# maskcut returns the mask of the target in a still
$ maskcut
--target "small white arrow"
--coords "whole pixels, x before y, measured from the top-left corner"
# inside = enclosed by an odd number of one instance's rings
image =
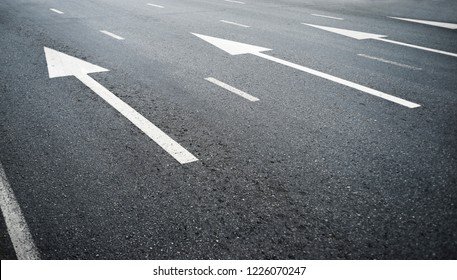
[[[162,131],[139,113],[88,75],[90,73],[110,71],[101,67],[52,49],[44,47],[45,54],[50,78],[70,76],[74,76],[98,95],[136,126],[173,157],[181,164],[188,163],[199,160]]]
[[[449,52],[428,48],[420,46],[401,42],[387,39],[385,39],[386,35],[382,35],[362,32],[344,29],[330,27],[301,23],[306,25],[331,32],[345,36],[355,39],[362,40],[367,39],[371,39],[390,43],[408,47],[422,50],[441,54],[450,56],[457,57],[457,54]]]
[[[267,51],[272,50],[266,48],[237,42],[213,37],[194,33],[191,33],[194,35],[232,55],[246,54],[250,54],[275,62],[313,75],[338,83],[384,99],[409,108],[415,108],[420,107],[420,105],[394,96],[363,86],[319,71],[296,64],[261,53],[263,51]]]

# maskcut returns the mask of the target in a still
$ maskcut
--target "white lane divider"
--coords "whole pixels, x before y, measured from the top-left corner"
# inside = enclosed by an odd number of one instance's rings
[[[336,17],[324,15],[316,14],[310,14],[313,16],[326,18],[338,20],[345,20],[342,18]]]
[[[240,27],[249,28],[249,26],[233,22],[224,20],[220,20],[220,22],[226,23],[228,24],[235,25]]]
[[[104,34],[109,36],[118,40],[124,40],[126,39],[113,33],[109,32],[105,30],[100,30],[100,32]]]
[[[150,3],[147,3],[147,5],[158,8],[164,8],[164,6],[154,4]]]
[[[245,4],[245,2],[232,0],[224,0],[224,1],[238,4]]]
[[[147,119],[134,109],[95,80],[88,75],[89,73],[104,72],[109,70],[93,64],[46,47],[44,48],[48,69],[49,77],[52,78],[69,76],[73,76],[79,80],[104,100],[145,134],[180,163],[183,164],[197,161],[198,159]]]
[[[214,78],[210,77],[204,79],[227,90],[250,101],[253,102],[259,101],[259,99],[249,94],[231,86],[220,81]]]
[[[420,68],[404,64],[388,60],[371,56],[364,54],[358,54],[358,56],[359,56],[370,59],[378,61],[385,63],[394,65],[405,68],[413,70],[422,70],[422,68]]]
[[[50,9],[50,10],[56,13],[60,14],[64,14],[65,13],[61,11],[53,8]]]
[[[0,162],[0,205],[1,211],[5,220],[6,226],[17,257],[20,260],[35,260],[40,259],[38,251],[34,243],[33,239],[19,205],[8,181],[4,170]]]

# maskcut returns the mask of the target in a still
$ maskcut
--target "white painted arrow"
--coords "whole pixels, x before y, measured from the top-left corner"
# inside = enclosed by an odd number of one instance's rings
[[[408,47],[422,50],[441,54],[450,56],[457,57],[457,54],[449,52],[428,48],[420,46],[401,42],[387,39],[385,39],[386,35],[382,35],[362,32],[344,29],[330,27],[301,23],[306,25],[320,29],[338,34],[349,37],[355,39],[362,40],[367,39],[371,39],[390,43]]]
[[[417,23],[421,24],[435,26],[450,29],[457,29],[457,24],[453,23],[441,22],[424,20],[412,19],[406,18],[392,17],[388,17],[391,18],[406,21]]]
[[[162,131],[139,113],[88,75],[90,73],[110,71],[101,67],[52,49],[44,47],[47,63],[49,75],[50,78],[70,76],[74,76],[98,95],[136,126],[180,163],[183,164],[197,161],[198,159]]]
[[[420,105],[394,96],[363,86],[319,71],[296,64],[277,58],[267,55],[261,52],[272,50],[266,48],[237,42],[213,37],[194,33],[191,33],[194,35],[232,55],[247,54],[251,54],[289,67],[338,83],[381,98],[409,108],[415,108],[420,107]]]

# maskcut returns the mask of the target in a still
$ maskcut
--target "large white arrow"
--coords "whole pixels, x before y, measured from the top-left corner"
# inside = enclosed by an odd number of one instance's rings
[[[355,39],[362,40],[367,39],[371,39],[390,43],[408,47],[422,50],[441,54],[450,56],[457,57],[457,54],[449,52],[428,48],[416,45],[404,43],[402,42],[386,39],[387,35],[382,35],[362,32],[344,29],[330,27],[301,23],[306,25],[320,29],[338,34],[349,37]]]
[[[199,160],[139,113],[88,75],[90,73],[110,71],[101,67],[52,49],[44,47],[47,63],[49,75],[50,78],[70,76],[74,76],[97,94],[148,136],[172,156],[181,164],[188,163]]]
[[[290,67],[316,76],[341,84],[384,99],[410,108],[415,108],[420,107],[420,105],[394,96],[352,82],[315,70],[277,58],[268,55],[261,52],[272,50],[266,48],[232,41],[213,37],[194,33],[191,33],[194,35],[223,50],[231,55],[250,54]]]

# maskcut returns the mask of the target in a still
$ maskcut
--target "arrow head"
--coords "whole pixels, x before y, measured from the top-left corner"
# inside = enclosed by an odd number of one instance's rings
[[[253,54],[258,53],[264,51],[270,51],[271,49],[261,47],[237,42],[218,38],[199,34],[193,33],[192,34],[213,45],[230,54],[230,55],[249,54]]]
[[[380,38],[387,37],[386,35],[382,35],[362,32],[336,28],[322,26],[309,24],[302,23],[302,24],[310,26],[338,34],[360,40],[367,39],[375,39]]]
[[[50,79],[51,78],[69,76],[77,76],[86,75],[90,73],[109,71],[109,70],[74,57],[52,49],[45,47],[44,48],[48,69]]]

